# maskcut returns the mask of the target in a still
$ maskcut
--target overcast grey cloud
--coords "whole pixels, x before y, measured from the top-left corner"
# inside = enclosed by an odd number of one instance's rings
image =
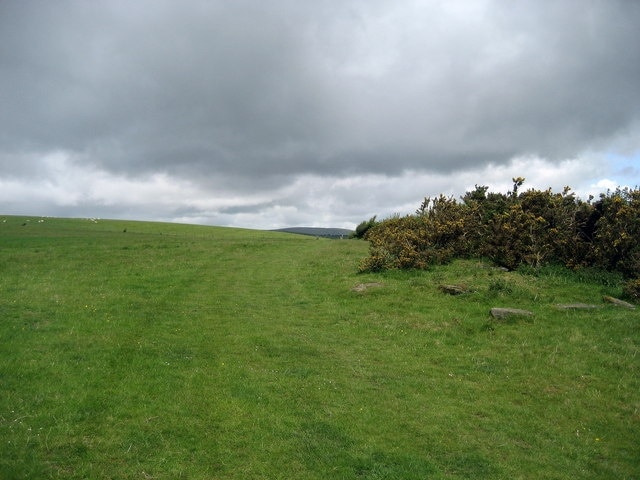
[[[635,186],[640,182],[640,4],[630,0],[484,1],[303,1],[109,0],[0,1],[0,213],[118,217],[181,221],[265,228],[295,225],[351,226],[369,215],[412,212],[425,194],[460,194],[478,182],[497,189],[508,186],[513,175],[526,176],[530,186],[559,188],[567,183],[583,194],[619,184]]]

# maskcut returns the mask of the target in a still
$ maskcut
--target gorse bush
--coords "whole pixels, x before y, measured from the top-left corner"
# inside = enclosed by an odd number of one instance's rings
[[[377,224],[376,217],[377,216],[373,216],[373,217],[366,221],[361,222],[356,228],[355,231],[352,235],[353,238],[364,238],[367,233],[371,228]]]
[[[464,244],[465,225],[460,206],[454,199],[441,196],[434,199],[426,198],[415,215],[391,218],[380,222],[368,231],[366,237],[371,243],[370,256],[361,263],[361,271],[377,271],[396,268],[405,269],[415,268],[424,269],[433,264],[442,264],[457,256],[462,256],[465,249]]]
[[[618,189],[613,194],[601,195],[599,201],[595,204],[590,220],[594,224],[593,233],[593,249],[591,253],[591,260],[599,266],[609,269],[619,271],[629,277],[635,278],[640,276],[640,190]]]
[[[623,295],[633,301],[640,301],[640,278],[636,278],[628,281],[624,283],[623,289]]]
[[[361,271],[375,271],[397,268],[406,269],[410,268],[423,269],[431,265],[445,263],[456,257],[488,257],[499,265],[512,269],[524,266],[539,268],[544,265],[559,264],[575,269],[590,267],[619,272],[628,278],[640,277],[640,190],[618,189],[600,195],[598,201],[582,201],[567,187],[560,193],[554,193],[549,189],[542,191],[532,189],[518,192],[525,180],[520,177],[513,179],[513,190],[505,194],[488,192],[487,186],[477,186],[458,201],[451,197],[425,198],[415,214],[402,217],[398,216],[371,224],[364,235],[370,242],[370,255],[361,262]]]

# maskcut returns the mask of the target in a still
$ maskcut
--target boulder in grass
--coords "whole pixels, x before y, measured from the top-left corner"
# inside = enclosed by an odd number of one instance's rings
[[[490,313],[493,318],[500,319],[506,319],[514,317],[531,317],[534,315],[533,312],[525,310],[513,308],[505,308],[495,307],[490,309]]]
[[[619,306],[626,308],[633,309],[637,308],[632,304],[627,302],[610,296],[603,296],[603,301]]]
[[[363,292],[371,288],[376,288],[381,287],[384,285],[382,283],[376,282],[371,282],[369,283],[361,283],[351,288],[353,289],[350,290],[357,292]]]
[[[446,293],[452,295],[458,295],[470,292],[469,288],[463,285],[440,285],[438,289],[444,293]]]

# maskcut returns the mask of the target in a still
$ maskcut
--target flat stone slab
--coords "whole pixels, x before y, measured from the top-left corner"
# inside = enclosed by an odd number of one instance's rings
[[[446,285],[441,285],[438,287],[441,292],[453,295],[458,295],[470,292],[469,288],[463,285],[458,285],[444,284]]]
[[[359,292],[363,292],[371,288],[378,288],[383,286],[383,284],[378,282],[372,282],[368,283],[362,283],[355,286],[351,288],[352,291]]]
[[[559,304],[555,306],[560,309],[571,310],[594,309],[602,308],[600,306],[596,305],[581,303],[572,303],[568,304]]]
[[[603,300],[606,302],[619,306],[630,309],[636,309],[635,305],[632,304],[622,300],[609,296],[603,296]]]
[[[497,319],[503,319],[513,317],[530,317],[534,315],[533,312],[525,310],[512,308],[505,308],[495,307],[490,309],[491,316]]]

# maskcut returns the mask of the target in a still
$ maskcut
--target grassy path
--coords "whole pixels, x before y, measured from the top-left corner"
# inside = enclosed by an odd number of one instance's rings
[[[212,478],[229,479],[274,478],[299,479],[624,478],[640,478],[639,312],[608,306],[589,311],[559,311],[555,303],[598,302],[603,293],[617,294],[617,286],[581,280],[558,272],[535,276],[496,271],[476,261],[462,261],[427,272],[399,272],[382,275],[357,275],[357,262],[367,253],[365,242],[334,241],[270,232],[135,222],[8,218],[0,227],[0,478]],[[535,311],[534,320],[495,323],[486,315],[491,306],[515,306]],[[475,293],[453,297],[438,292],[440,282],[472,285]],[[384,286],[357,293],[350,288],[363,282],[381,282]]]

